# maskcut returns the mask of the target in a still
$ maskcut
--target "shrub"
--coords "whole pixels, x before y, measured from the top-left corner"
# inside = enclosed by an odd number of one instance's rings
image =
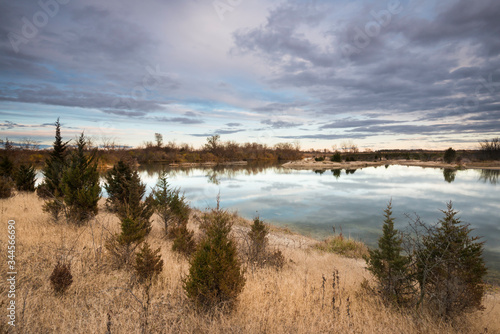
[[[5,155],[6,156],[3,156],[1,161],[0,164],[0,177],[4,177],[11,178],[13,177],[14,169],[14,165],[12,161],[10,160],[9,156]]]
[[[81,223],[86,221],[97,214],[101,190],[99,182],[99,175],[97,170],[96,151],[91,152],[88,156],[85,154],[86,146],[86,140],[83,132],[77,142],[77,147],[76,151],[72,153],[67,167],[63,173],[62,184],[61,188],[64,196],[64,201],[68,209],[67,213],[70,220],[76,223]]]
[[[267,266],[273,267],[277,269],[282,269],[286,261],[284,256],[281,251],[282,250],[275,250],[272,252],[268,252],[266,258],[265,262]]]
[[[65,211],[65,207],[64,203],[61,198],[56,198],[52,200],[50,200],[45,202],[43,206],[43,211],[47,213],[51,216],[53,222],[57,222],[58,221],[61,214],[61,213]]]
[[[245,281],[238,258],[236,244],[230,235],[232,223],[230,216],[227,212],[220,209],[218,204],[216,209],[212,210],[211,215],[207,216],[205,234],[192,258],[188,275],[184,280],[184,288],[188,296],[194,303],[198,309],[209,311],[215,308],[227,311],[231,311],[234,307],[238,296],[242,291]]]
[[[145,226],[130,218],[124,218],[121,223],[121,233],[113,235],[106,240],[105,247],[109,252],[116,268],[120,268],[131,263],[133,253],[139,244],[143,242],[146,236],[150,232],[151,226],[149,225]]]
[[[325,157],[323,156],[319,157],[317,157],[316,156],[315,161],[320,162],[325,160]]]
[[[336,152],[331,158],[330,160],[333,162],[339,162],[339,164],[342,160],[341,161],[341,156],[339,152]]]
[[[409,261],[407,257],[401,254],[403,251],[402,242],[402,238],[394,227],[394,220],[392,217],[392,207],[390,201],[384,212],[383,234],[378,241],[378,249],[370,250],[368,256],[364,257],[367,264],[367,269],[374,275],[378,282],[379,288],[384,298],[390,301],[393,301],[400,305],[404,304],[410,287],[408,268]]]
[[[194,252],[196,248],[196,244],[194,240],[194,232],[187,229],[187,224],[183,222],[182,224],[175,226],[171,228],[170,233],[172,235],[173,241],[172,250],[180,253],[186,256],[186,257],[190,257]]]
[[[7,177],[1,176],[0,177],[0,199],[8,198],[12,196],[12,189],[14,185],[11,179]]]
[[[167,179],[167,173],[162,172],[152,193],[156,211],[162,220],[164,225],[165,232],[169,237],[174,238],[175,234],[169,232],[169,228],[177,227],[181,225],[186,225],[189,218],[190,210],[185,198],[184,195],[180,195],[180,189],[170,189]]]
[[[34,192],[35,190],[36,175],[35,168],[31,165],[26,165],[22,164],[16,172],[15,175],[16,188],[20,191],[25,191]]]
[[[423,237],[422,244],[423,248],[416,253],[417,267],[417,276],[421,290],[421,297],[426,299],[428,305],[437,315],[449,318],[471,310],[480,309],[484,290],[483,278],[487,271],[482,257],[483,247],[483,242],[478,242],[479,237],[470,236],[471,229],[468,225],[463,223],[456,217],[457,213],[449,202],[446,210],[443,210],[444,218],[439,220],[437,228],[429,230],[428,234]]]
[[[73,278],[71,272],[70,264],[66,263],[62,263],[58,261],[51,274],[49,279],[53,288],[56,293],[61,294],[65,292],[73,282]]]
[[[481,141],[480,144],[481,158],[484,159],[500,159],[500,137],[496,137],[496,138],[491,139],[491,141],[487,140]]]
[[[163,261],[160,254],[161,249],[159,248],[153,252],[147,242],[144,242],[142,246],[139,250],[136,255],[135,262],[134,266],[135,272],[140,282],[150,282],[159,275],[163,268]]]
[[[254,263],[260,266],[262,266],[266,260],[267,254],[269,227],[262,221],[257,216],[254,220],[250,230],[248,233],[250,243],[249,248],[249,259],[250,263]]]
[[[451,163],[455,161],[456,157],[456,151],[452,148],[450,147],[445,151],[443,159],[445,162],[450,164]]]

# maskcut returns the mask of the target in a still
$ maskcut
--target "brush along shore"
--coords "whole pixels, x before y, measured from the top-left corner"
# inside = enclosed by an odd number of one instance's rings
[[[106,238],[120,230],[120,220],[113,214],[105,211],[103,199],[99,204],[99,214],[85,225],[80,227],[69,224],[62,219],[55,224],[42,210],[43,201],[34,194],[19,193],[15,196],[0,201],[0,218],[1,222],[0,243],[4,258],[0,263],[0,269],[4,274],[9,272],[7,263],[8,225],[9,220],[15,221],[16,235],[16,283],[15,292],[17,333],[138,333],[144,316],[148,317],[148,333],[425,333],[500,333],[499,292],[489,291],[483,300],[484,310],[471,313],[451,322],[442,322],[426,312],[418,313],[414,310],[399,310],[383,303],[376,291],[367,286],[375,286],[364,261],[358,258],[342,256],[321,248],[316,240],[279,228],[270,227],[269,247],[283,252],[285,262],[281,270],[271,267],[257,268],[243,262],[246,281],[235,311],[229,314],[203,314],[194,310],[183,289],[183,279],[189,270],[189,260],[171,250],[172,242],[166,238],[158,217],[153,216],[154,220],[152,231],[146,239],[153,249],[161,248],[163,270],[147,299],[137,284],[133,272],[126,269],[112,270],[105,246]],[[73,282],[64,294],[55,294],[48,279],[60,259],[70,262]],[[242,248],[250,222],[234,214],[233,236]],[[2,333],[10,329],[6,319],[8,286],[3,283],[0,287],[2,317],[0,328]],[[198,236],[201,211],[192,211],[188,226]],[[146,316],[142,311],[145,303],[149,303],[149,312]]]
[[[480,162],[464,162],[459,164],[455,163],[450,164],[440,161],[405,160],[404,159],[396,160],[370,161],[350,161],[342,162],[320,161],[316,161],[310,157],[302,160],[288,162],[282,165],[282,167],[293,169],[314,169],[318,170],[323,169],[354,169],[368,167],[373,167],[391,165],[414,166],[434,168],[465,169],[491,169],[500,170],[500,161]]]

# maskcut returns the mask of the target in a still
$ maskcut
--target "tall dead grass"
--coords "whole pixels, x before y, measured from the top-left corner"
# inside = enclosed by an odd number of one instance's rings
[[[246,284],[240,297],[236,311],[228,315],[206,315],[197,313],[188,302],[182,287],[182,279],[189,269],[188,260],[171,251],[171,241],[165,239],[159,219],[155,218],[152,231],[147,240],[153,249],[160,247],[164,268],[157,283],[151,290],[151,304],[148,314],[148,332],[153,333],[429,333],[485,333],[500,333],[500,311],[498,293],[489,292],[484,301],[485,310],[469,314],[452,323],[439,322],[432,315],[398,310],[385,306],[376,295],[361,287],[364,280],[371,280],[363,261],[318,251],[309,246],[314,242],[304,237],[273,231],[270,237],[270,247],[279,247],[287,260],[283,270],[267,268],[246,271]],[[105,237],[119,230],[119,219],[103,211],[85,227],[75,227],[64,222],[54,224],[42,210],[42,202],[33,194],[21,193],[12,198],[0,201],[0,237],[1,251],[4,255],[0,265],[3,278],[7,270],[7,223],[10,218],[16,220],[16,264],[18,273],[16,291],[16,333],[108,333],[141,333],[142,308],[145,298],[131,271],[110,269],[104,247]],[[74,282],[63,295],[55,295],[48,279],[53,269],[60,258],[70,262]],[[6,329],[6,307],[3,303],[0,329]],[[6,301],[7,285],[1,284],[1,303]],[[195,220],[191,220],[188,228],[197,230]]]

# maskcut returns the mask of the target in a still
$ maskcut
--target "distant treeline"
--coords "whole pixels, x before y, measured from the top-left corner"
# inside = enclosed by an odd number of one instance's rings
[[[453,162],[459,163],[464,160],[477,161],[500,160],[500,138],[496,138],[479,142],[478,149],[474,150],[432,150],[415,149],[411,150],[391,149],[384,149],[375,151],[367,150],[359,152],[356,145],[345,145],[340,150],[330,151],[301,151],[299,143],[281,143],[271,146],[259,143],[247,143],[241,144],[234,141],[222,141],[219,135],[208,137],[205,145],[197,150],[190,144],[177,144],[173,141],[164,144],[162,135],[157,133],[155,137],[155,142],[146,142],[142,147],[132,148],[118,145],[108,140],[105,144],[99,145],[89,139],[88,147],[95,148],[101,165],[112,165],[121,160],[142,164],[155,163],[201,163],[208,162],[221,163],[233,161],[268,162],[300,160],[304,157],[312,157],[319,161],[325,160],[338,161],[374,161],[403,159],[407,160],[438,161],[450,158],[445,156],[446,151],[451,155]],[[8,140],[4,141],[0,139],[0,155],[8,154],[15,164],[28,163],[38,166],[43,164],[51,150],[41,149],[31,140],[25,140],[25,144],[14,144]]]
[[[157,137],[157,143],[147,142],[141,148],[128,148],[116,145],[109,145],[103,146],[95,145],[90,139],[87,147],[97,149],[97,155],[101,165],[112,165],[120,160],[141,164],[154,163],[199,163],[208,162],[221,163],[233,161],[265,162],[299,160],[303,157],[299,145],[290,143],[280,143],[273,146],[257,143],[248,143],[240,144],[233,141],[221,142],[220,135],[208,137],[207,142],[201,149],[196,149],[187,144],[178,145],[173,142],[163,144],[161,136]],[[13,145],[8,140],[3,143],[2,155],[7,154],[16,164],[29,163],[36,165],[42,165],[50,153],[50,150],[41,150],[36,147],[26,147]]]
[[[304,156],[314,158],[318,161],[366,161],[399,160],[441,161],[444,160],[450,163],[459,163],[466,160],[473,161],[483,161],[500,160],[500,148],[499,139],[497,138],[490,141],[486,140],[480,142],[480,148],[476,150],[455,150],[451,147],[446,150],[434,150],[414,149],[410,150],[396,149],[386,149],[375,151],[364,151],[366,152],[349,151],[323,152],[319,151],[311,152],[304,152]],[[450,159],[447,155],[452,155]]]

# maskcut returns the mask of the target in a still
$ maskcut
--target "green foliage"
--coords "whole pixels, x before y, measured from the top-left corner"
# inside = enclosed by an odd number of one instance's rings
[[[483,242],[478,242],[478,237],[470,236],[471,230],[469,225],[463,223],[456,217],[457,213],[449,202],[446,210],[443,210],[444,218],[439,221],[438,227],[423,237],[422,243],[424,247],[416,253],[417,265],[417,275],[421,290],[421,296],[426,299],[428,304],[436,314],[447,318],[462,314],[464,312],[481,308],[481,303],[484,292],[483,279],[487,271],[482,257],[483,247]]]
[[[51,200],[46,201],[43,206],[43,211],[49,214],[54,222],[56,222],[59,220],[60,216],[65,210],[65,206],[63,201],[62,198],[58,197]]]
[[[187,229],[187,223],[185,222],[171,228],[169,232],[173,240],[172,250],[180,253],[186,256],[186,257],[190,257],[194,252],[196,248],[196,244],[194,240],[194,232]]]
[[[450,147],[445,151],[443,159],[446,163],[451,163],[455,161],[456,159],[456,151],[452,148]]]
[[[234,307],[238,296],[242,291],[245,281],[238,258],[236,244],[230,235],[232,223],[230,215],[226,211],[220,210],[218,204],[217,209],[212,210],[211,214],[205,216],[205,234],[192,258],[188,276],[184,279],[184,288],[188,296],[194,303],[197,308],[208,311],[217,308],[227,311],[231,311]]]
[[[269,227],[262,221],[257,216],[254,220],[250,230],[248,234],[250,242],[249,257],[250,263],[254,263],[260,266],[264,265],[267,255],[268,237],[269,231]]]
[[[325,156],[320,156],[322,157],[317,157],[316,156],[315,161],[320,162],[324,161],[325,160]]]
[[[59,294],[63,294],[69,287],[73,281],[73,277],[71,271],[70,264],[66,263],[62,263],[58,261],[51,274],[49,278],[50,282],[55,292]]]
[[[174,237],[174,234],[170,233],[169,228],[174,228],[181,225],[186,225],[189,218],[190,210],[189,206],[186,201],[184,195],[180,195],[180,189],[170,189],[167,179],[167,173],[162,172],[152,193],[157,214],[159,215],[163,222],[165,231],[168,236]]]
[[[122,160],[121,160],[109,171],[108,171],[105,177],[106,182],[104,187],[108,195],[106,202],[109,209],[116,210],[121,206],[125,204],[126,200],[129,196],[129,186],[128,186],[132,179],[134,173],[129,165]]]
[[[36,174],[35,169],[33,165],[26,165],[22,164],[18,169],[15,174],[15,181],[17,190],[21,191],[25,191],[34,192],[35,190]]]
[[[378,241],[378,249],[369,250],[369,255],[364,257],[367,264],[367,269],[374,275],[378,282],[381,293],[387,300],[396,302],[399,306],[406,302],[406,296],[410,287],[408,280],[408,267],[409,261],[407,257],[403,255],[402,238],[394,227],[394,218],[392,218],[392,207],[390,201],[384,212],[383,234]]]
[[[4,155],[0,163],[0,177],[12,178],[14,173],[14,165],[8,155]]]
[[[121,223],[121,232],[119,235],[118,240],[120,244],[128,246],[134,244],[140,244],[145,238],[147,234],[149,234],[151,227],[139,223],[131,218],[124,218]]]
[[[97,170],[96,151],[91,152],[88,156],[86,153],[86,140],[83,132],[77,142],[77,149],[71,154],[67,168],[63,171],[62,185],[62,189],[64,197],[64,201],[68,208],[67,215],[74,223],[81,223],[86,221],[98,213],[98,202],[100,198],[101,189],[99,183],[99,175]]]
[[[456,174],[457,171],[454,169],[445,168],[444,170],[443,168],[443,176],[446,182],[451,183],[455,180]]]
[[[144,242],[142,246],[136,254],[134,267],[136,275],[138,276],[140,282],[150,282],[160,274],[163,269],[163,261],[160,254],[161,250],[160,248],[154,251],[152,250],[147,242]]]
[[[68,142],[62,142],[59,119],[55,122],[56,130],[55,140],[53,145],[53,149],[45,163],[45,167],[43,169],[44,180],[43,185],[44,192],[40,194],[44,196],[57,197],[61,197],[63,193],[62,188],[62,179],[64,170],[66,167],[66,151]]]
[[[115,211],[122,222],[126,219],[130,219],[143,228],[148,234],[151,228],[150,218],[154,212],[155,206],[154,200],[151,194],[143,200],[146,192],[146,186],[141,182],[140,177],[137,171],[132,171],[129,165],[120,160],[106,176],[106,182],[104,186],[108,194],[108,205]]]
[[[342,160],[341,161],[341,156],[340,152],[336,152],[331,158],[330,160],[333,162],[339,162],[339,164]]]

